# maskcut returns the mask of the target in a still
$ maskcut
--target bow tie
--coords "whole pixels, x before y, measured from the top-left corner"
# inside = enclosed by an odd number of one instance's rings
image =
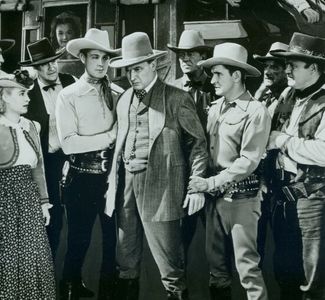
[[[141,101],[143,100],[147,93],[144,89],[140,89],[142,90],[134,90],[134,92],[137,98]]]
[[[186,81],[186,84],[185,82],[184,87],[187,87],[197,89],[201,88],[203,84],[202,83],[201,81]]]
[[[55,90],[55,88],[57,84],[55,83],[48,85],[43,87],[44,92],[45,91],[48,91],[50,89]]]

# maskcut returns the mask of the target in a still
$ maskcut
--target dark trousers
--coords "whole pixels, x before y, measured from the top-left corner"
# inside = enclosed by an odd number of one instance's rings
[[[62,169],[65,159],[65,157],[62,151],[59,151],[55,153],[49,153],[44,156],[44,161],[45,171],[47,186],[49,197],[49,201],[53,206],[49,211],[51,219],[50,218],[50,223],[46,228],[53,259],[55,259],[56,254],[59,244],[63,218],[64,212],[61,202],[60,195],[60,182],[62,175]]]
[[[274,268],[275,276],[281,288],[281,300],[291,300],[308,299],[317,300],[324,299],[325,285],[325,203],[324,196],[318,197],[317,192],[313,195],[297,198],[297,201],[286,201],[283,195],[278,195],[273,214],[272,226],[275,244],[274,263]]]
[[[205,215],[205,209],[201,209],[200,211],[194,214],[189,216],[189,215],[185,216],[182,221],[182,234],[184,247],[185,259],[185,263],[187,263],[188,251],[196,231],[198,220],[201,220],[204,227],[205,229],[205,222],[206,224]]]
[[[99,216],[102,230],[102,239],[103,255],[101,269],[101,278],[108,278],[114,276],[116,270],[115,265],[116,229],[114,216],[111,218],[104,214],[105,200],[104,196],[107,189],[107,174],[89,174],[77,173],[73,175],[71,185],[67,187],[65,203],[66,205],[68,229],[68,236],[67,251],[64,264],[63,277],[64,280],[77,280],[81,278],[82,267],[91,239],[92,230],[97,216]]]
[[[262,267],[265,255],[265,248],[267,232],[268,224],[272,223],[271,222],[271,199],[272,195],[270,193],[266,193],[262,192],[261,211],[261,216],[258,221],[257,245],[257,250],[259,254],[261,259],[259,265],[260,269]]]

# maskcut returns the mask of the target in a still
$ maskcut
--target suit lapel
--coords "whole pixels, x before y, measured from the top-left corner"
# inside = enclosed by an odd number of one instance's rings
[[[161,81],[158,78],[157,81],[153,87],[150,94],[150,100],[148,113],[149,117],[149,155],[154,142],[161,132],[165,124],[165,91],[166,85]]]

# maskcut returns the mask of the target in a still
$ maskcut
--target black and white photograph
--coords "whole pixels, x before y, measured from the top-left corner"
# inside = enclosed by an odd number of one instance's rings
[[[325,300],[325,0],[0,0],[0,300]]]

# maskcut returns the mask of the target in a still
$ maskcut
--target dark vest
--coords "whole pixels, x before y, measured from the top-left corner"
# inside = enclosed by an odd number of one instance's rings
[[[43,156],[45,156],[48,152],[49,127],[49,118],[39,85],[37,79],[34,82],[34,86],[32,90],[30,90],[28,94],[30,99],[27,115],[26,113],[25,117],[31,120],[37,121],[41,126],[41,130],[40,134]],[[59,73],[59,78],[63,88],[75,82],[75,80],[72,75],[67,74]]]
[[[298,136],[307,140],[314,139],[316,132],[325,112],[325,90],[321,89],[312,96],[305,108],[302,116],[299,122],[298,132]],[[295,92],[292,88],[287,95],[279,104],[275,112],[272,126],[272,130],[278,130],[283,131],[283,130],[289,121],[293,106],[295,102]],[[297,164],[298,172],[295,181],[303,181],[307,183],[311,180],[315,181],[320,180],[324,181],[325,173],[325,168],[313,165],[307,165]]]

